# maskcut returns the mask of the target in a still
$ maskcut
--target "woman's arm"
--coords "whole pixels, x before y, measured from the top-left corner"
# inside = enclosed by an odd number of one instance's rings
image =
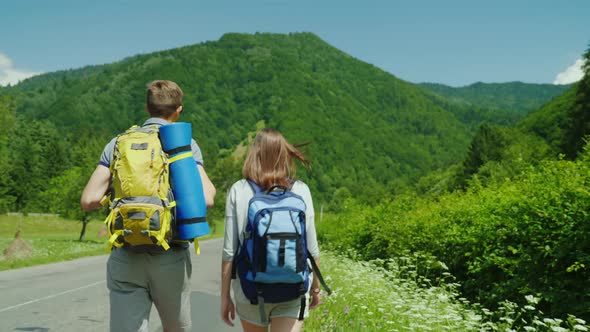
[[[230,291],[232,273],[233,261],[239,239],[238,236],[238,226],[236,210],[236,189],[234,184],[230,189],[227,195],[226,202],[225,220],[224,243],[222,254],[221,277],[221,316],[223,321],[230,326],[234,326],[233,321],[235,318],[235,309],[234,304],[231,298]]]
[[[233,321],[235,318],[235,309],[234,304],[231,298],[230,292],[231,280],[232,267],[233,265],[231,261],[223,261],[221,269],[222,273],[221,274],[221,317],[224,322],[228,325],[234,327]]]
[[[310,309],[315,309],[320,303],[320,284],[319,279],[318,277],[314,275],[312,280],[311,291],[311,298]],[[314,259],[315,262],[318,267],[318,269],[320,264],[319,257],[315,258],[313,258],[313,257],[310,259]]]
[[[302,189],[301,195],[306,204],[306,231],[308,251],[311,259],[313,259],[318,267],[320,262],[319,257],[320,252],[319,251],[315,226],[315,216],[313,202],[308,185],[304,185]],[[311,298],[310,309],[316,308],[320,303],[320,282],[318,277],[314,273],[310,291]]]

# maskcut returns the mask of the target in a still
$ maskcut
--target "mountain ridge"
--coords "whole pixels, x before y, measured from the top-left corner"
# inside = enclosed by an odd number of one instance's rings
[[[477,82],[461,87],[453,87],[438,83],[420,83],[419,85],[427,89],[452,101],[467,105],[476,105],[483,108],[496,109],[510,111],[522,116],[541,107],[547,102],[568,90],[573,85],[558,85],[541,83],[526,83],[519,81],[513,81],[501,83],[491,83]]]
[[[469,140],[482,121],[502,121],[504,115],[454,103],[417,85],[403,80],[371,64],[359,60],[339,50],[312,33],[273,34],[269,33],[246,34],[228,33],[218,40],[145,54],[135,55],[113,63],[44,74],[0,90],[0,94],[9,95],[16,100],[16,112],[23,121],[49,121],[70,145],[78,141],[106,143],[111,137],[146,118],[144,110],[146,84],[155,79],[168,79],[176,81],[184,91],[185,112],[180,120],[193,123],[193,135],[202,148],[207,168],[219,178],[224,178],[224,151],[234,149],[262,120],[268,126],[281,130],[291,142],[314,141],[304,149],[313,163],[311,173],[299,173],[322,198],[328,199],[338,189],[347,190],[371,200],[380,196],[393,194],[409,182],[434,169],[444,168],[464,158]]]

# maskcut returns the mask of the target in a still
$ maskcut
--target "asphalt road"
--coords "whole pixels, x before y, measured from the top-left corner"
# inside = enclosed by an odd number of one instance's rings
[[[108,291],[106,287],[106,263],[108,255],[78,259],[71,261],[0,272],[0,332],[17,331],[29,331],[33,332],[60,331],[108,331],[109,317]],[[220,286],[220,258],[222,239],[201,241],[201,255],[197,257],[191,247],[193,266],[192,293],[192,309],[193,331],[221,332],[230,331],[241,331],[238,320],[234,328],[230,328],[221,321],[219,312],[220,304],[219,294]],[[150,331],[162,331],[160,320],[153,306],[150,318]]]

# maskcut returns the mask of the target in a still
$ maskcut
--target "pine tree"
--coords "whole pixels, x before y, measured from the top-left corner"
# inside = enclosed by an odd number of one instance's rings
[[[463,162],[461,172],[458,177],[457,182],[460,187],[465,187],[467,181],[472,175],[476,173],[482,165],[491,160],[498,161],[502,159],[502,152],[506,142],[501,132],[488,124],[484,123],[479,128],[470,144],[467,156]]]

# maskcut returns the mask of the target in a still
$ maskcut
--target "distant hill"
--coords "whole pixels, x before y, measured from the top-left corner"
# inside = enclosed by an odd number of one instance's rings
[[[545,139],[556,152],[560,152],[566,141],[565,137],[569,127],[568,118],[568,112],[574,108],[577,86],[573,86],[560,95],[541,107],[541,108],[529,114],[519,122],[518,127],[526,131],[531,132]]]
[[[370,200],[383,194],[395,192],[406,183],[435,169],[443,168],[462,159],[475,129],[483,121],[493,121],[502,116],[480,111],[475,107],[453,103],[418,86],[404,81],[374,66],[358,60],[333,47],[312,33],[276,34],[230,34],[223,35],[220,40],[158,52],[130,57],[115,63],[49,73],[28,79],[18,85],[0,90],[0,94],[16,99],[16,112],[22,124],[20,131],[28,130],[27,121],[42,121],[41,127],[54,126],[56,131],[48,131],[48,135],[57,135],[66,145],[65,149],[74,149],[82,155],[88,146],[102,146],[114,135],[134,124],[141,123],[147,116],[144,110],[146,84],[155,79],[169,79],[178,82],[185,94],[184,105],[186,110],[181,120],[193,123],[193,134],[203,149],[207,170],[226,180],[230,176],[225,162],[260,121],[281,131],[294,143],[312,141],[305,149],[313,164],[311,174],[299,173],[321,197],[328,199],[338,189]],[[88,163],[97,163],[96,150],[82,157]],[[66,170],[74,161],[66,161],[59,165]],[[48,159],[54,159],[55,154],[48,154]]]
[[[421,83],[420,85],[439,95],[443,96],[451,101],[468,105],[474,105],[483,108],[502,110],[509,111],[522,117],[528,113],[539,108],[553,98],[563,93],[571,87],[570,85],[536,84],[518,82],[498,83],[486,83],[479,82],[463,87],[452,87],[441,84],[433,83]]]

